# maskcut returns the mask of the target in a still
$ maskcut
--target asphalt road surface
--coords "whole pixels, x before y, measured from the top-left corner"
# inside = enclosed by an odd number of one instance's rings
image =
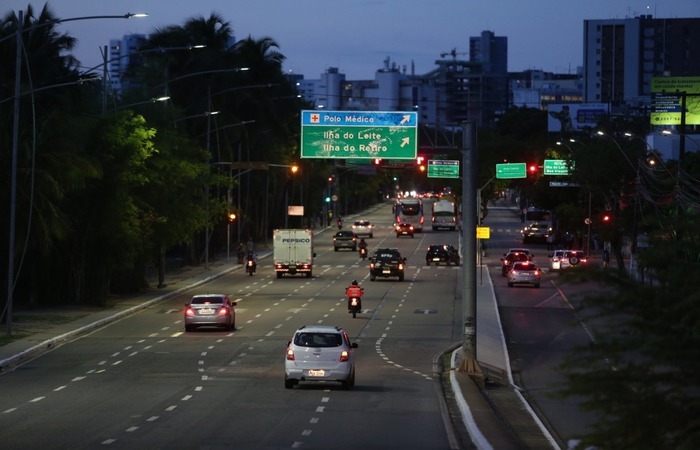
[[[316,258],[313,278],[295,277],[276,278],[270,258],[259,261],[257,273],[251,278],[238,270],[192,291],[121,320],[45,354],[0,377],[0,437],[2,448],[170,448],[227,448],[444,449],[457,448],[451,422],[442,405],[435,357],[460,339],[460,294],[456,292],[459,267],[425,266],[425,253],[430,243],[458,244],[458,232],[426,230],[412,238],[397,238],[393,232],[390,205],[364,217],[377,225],[374,239],[368,239],[370,251],[379,246],[396,247],[409,259],[404,283],[391,278],[369,282],[367,261],[361,261],[356,252],[334,252],[330,232],[318,234],[315,242]],[[345,328],[353,341],[358,342],[356,387],[347,391],[334,384],[303,384],[293,390],[284,389],[284,356],[286,343],[299,326],[309,324],[337,325]],[[182,319],[183,307],[190,294],[225,293],[238,302],[235,332],[207,329],[185,333]],[[346,310],[344,288],[355,278],[365,289],[362,312],[355,320]]]

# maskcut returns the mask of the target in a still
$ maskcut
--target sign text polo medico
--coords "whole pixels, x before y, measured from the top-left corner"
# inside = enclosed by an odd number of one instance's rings
[[[372,158],[413,160],[417,155],[417,112],[380,112],[303,110],[301,117],[301,158],[320,158],[361,159]]]

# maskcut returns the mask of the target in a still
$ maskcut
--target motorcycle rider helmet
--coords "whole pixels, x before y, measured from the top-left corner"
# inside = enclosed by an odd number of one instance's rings
[[[358,285],[358,282],[355,280],[353,280],[351,284],[351,285],[356,286]]]

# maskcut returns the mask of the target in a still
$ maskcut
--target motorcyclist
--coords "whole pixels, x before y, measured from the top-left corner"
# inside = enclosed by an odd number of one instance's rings
[[[363,237],[358,244],[358,247],[361,249],[365,249],[369,246],[368,245]]]
[[[346,289],[346,296],[349,298],[361,298],[361,297],[363,293],[363,288],[361,288],[356,280],[353,280],[351,284]]]
[[[247,254],[246,259],[246,266],[248,266],[248,261],[252,262],[252,270],[255,271],[257,264],[256,257],[253,251],[249,251]]]
[[[368,245],[362,237],[360,241],[358,244],[360,257],[364,259],[367,255],[367,249]]]
[[[343,223],[343,221],[341,216],[339,216],[337,220],[337,225],[339,230],[342,229]]]

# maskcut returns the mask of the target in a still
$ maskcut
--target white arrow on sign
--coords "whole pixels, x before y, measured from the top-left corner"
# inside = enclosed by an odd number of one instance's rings
[[[410,142],[410,138],[408,137],[404,137],[406,138],[403,138],[401,143],[400,146],[403,147],[409,144]]]
[[[411,117],[410,115],[404,115],[400,123],[400,125],[404,125],[402,124],[409,122]]]

